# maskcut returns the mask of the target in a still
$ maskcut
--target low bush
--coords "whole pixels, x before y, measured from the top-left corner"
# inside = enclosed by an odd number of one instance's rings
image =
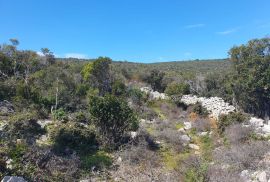
[[[45,133],[45,131],[37,122],[36,116],[35,113],[21,113],[16,115],[11,118],[9,123],[7,127],[6,134],[10,139],[26,139],[28,143],[29,141],[30,143],[34,142],[36,138]]]
[[[124,100],[111,95],[107,95],[104,97],[91,97],[89,109],[93,121],[98,131],[101,142],[108,148],[114,148],[120,145],[125,137],[129,131],[136,131],[138,127],[137,117],[133,111]]]
[[[229,140],[230,144],[234,145],[238,145],[243,143],[249,140],[251,136],[252,132],[253,131],[251,127],[245,127],[241,124],[234,124],[228,127],[227,127],[224,133],[226,138]]]
[[[192,122],[192,127],[196,129],[197,133],[198,132],[210,131],[211,127],[210,121],[207,119],[203,118],[201,119],[200,118],[196,119],[196,120]]]
[[[111,156],[107,153],[103,151],[98,151],[98,152],[91,154],[86,155],[82,157],[81,156],[82,168],[86,169],[91,169],[95,168],[97,170],[101,170],[103,168],[110,167],[112,164],[112,160]]]
[[[50,137],[54,144],[54,148],[56,152],[61,153],[65,153],[69,151],[70,149],[74,150],[78,152],[87,152],[95,150],[98,144],[96,139],[96,135],[94,130],[90,128],[87,128],[77,123],[68,123],[60,125],[54,127],[54,131],[50,132]]]
[[[196,103],[193,107],[192,110],[193,112],[203,117],[207,117],[209,113],[206,108],[203,107],[200,103]]]
[[[222,115],[219,117],[218,126],[218,130],[220,134],[223,134],[226,128],[227,127],[233,124],[238,123],[242,123],[246,121],[247,120],[247,116],[240,112],[236,112],[234,113],[234,112],[227,115]]]
[[[59,108],[61,109],[58,109],[54,111],[53,112],[53,118],[56,120],[63,121],[67,121],[68,119],[67,115],[63,108]]]
[[[228,165],[236,171],[240,173],[243,170],[256,170],[260,161],[267,152],[269,152],[270,147],[269,142],[265,141],[250,141],[252,142],[241,144],[242,145],[236,144],[237,145],[232,145],[228,148],[224,147],[218,149],[213,152],[214,156],[214,159],[220,163]]]
[[[190,86],[188,84],[184,83],[173,83],[169,84],[166,88],[165,93],[170,96],[174,95],[183,96],[181,95],[189,94],[190,92]]]

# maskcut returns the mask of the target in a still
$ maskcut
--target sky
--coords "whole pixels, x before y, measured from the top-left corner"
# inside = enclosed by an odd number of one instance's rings
[[[234,46],[246,43],[250,39],[266,37],[270,35],[270,18],[269,14],[270,0],[45,0],[0,0],[1,23],[0,30],[0,44],[7,43],[10,38],[17,38],[20,42],[19,49],[29,49],[37,51],[44,47],[49,48],[58,57],[95,58],[101,56],[107,56],[115,60],[139,62],[158,62],[203,59],[210,59],[227,58],[229,49]]]

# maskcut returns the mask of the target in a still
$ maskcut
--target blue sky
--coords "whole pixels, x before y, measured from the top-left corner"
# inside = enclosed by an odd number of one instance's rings
[[[8,42],[9,38],[17,38],[20,42],[19,49],[30,49],[38,51],[43,47],[47,47],[58,56],[63,57],[73,57],[92,58],[100,56],[108,56],[115,60],[124,60],[140,62],[155,62],[197,59],[227,58],[228,54],[228,50],[234,45],[238,45],[246,42],[251,39],[269,36],[270,32],[270,18],[269,14],[270,0],[45,0],[0,0],[1,19],[0,36],[0,43]]]

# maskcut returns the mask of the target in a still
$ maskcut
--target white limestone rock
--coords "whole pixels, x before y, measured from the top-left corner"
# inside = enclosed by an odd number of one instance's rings
[[[187,130],[191,129],[192,127],[191,123],[189,122],[184,122],[184,129]]]
[[[187,135],[183,135],[179,137],[181,138],[180,139],[184,142],[188,142],[192,139]]]
[[[252,126],[257,127],[262,127],[264,124],[264,120],[259,118],[251,117],[249,121]]]
[[[191,149],[198,150],[201,148],[197,145],[195,144],[190,144],[188,145]]]

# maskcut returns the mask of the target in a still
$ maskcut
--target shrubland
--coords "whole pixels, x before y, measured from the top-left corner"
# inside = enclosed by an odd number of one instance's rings
[[[86,179],[117,181],[240,181],[239,174],[244,170],[257,170],[270,147],[267,141],[254,136],[254,130],[253,126],[244,127],[252,114],[259,117],[269,117],[270,70],[269,38],[251,40],[245,45],[234,47],[229,52],[230,58],[222,60],[202,60],[148,64],[135,63],[114,61],[107,57],[101,57],[89,60],[55,58],[53,53],[47,47],[41,50],[44,55],[39,55],[33,51],[18,49],[19,41],[12,39],[10,43],[1,45],[0,53],[0,177],[11,175],[23,176],[27,181],[78,181]],[[209,112],[199,103],[189,106],[180,102],[181,97],[187,94],[194,94],[207,97],[218,96],[237,107],[237,111],[226,115],[222,115],[216,120],[209,117]],[[165,100],[152,100],[148,94],[139,89],[144,86],[150,86],[154,91],[165,92],[170,98]]]

